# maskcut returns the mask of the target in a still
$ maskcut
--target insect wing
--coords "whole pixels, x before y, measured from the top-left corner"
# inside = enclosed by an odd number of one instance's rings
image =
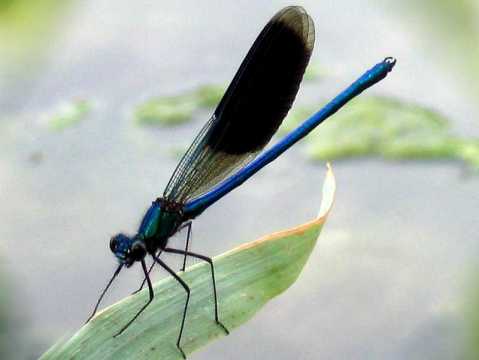
[[[176,168],[164,192],[164,198],[171,201],[183,203],[200,195],[216,185],[234,171],[251,161],[265,146],[277,130],[288,112],[294,100],[314,46],[314,25],[312,20],[302,7],[293,6],[282,9],[270,20],[255,41],[209,121],[204,126]]]

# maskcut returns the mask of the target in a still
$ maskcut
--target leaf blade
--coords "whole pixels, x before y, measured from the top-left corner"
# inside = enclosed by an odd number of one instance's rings
[[[218,293],[220,304],[220,319],[231,330],[245,323],[270,300],[284,291],[295,282],[311,253],[332,206],[335,192],[335,180],[330,166],[323,187],[323,198],[320,213],[314,220],[294,228],[277,232],[245,244],[214,258]],[[55,345],[41,357],[42,360],[63,359],[146,359],[156,358],[176,360],[182,358],[175,345],[178,333],[185,296],[183,289],[169,276],[154,285],[157,297],[143,315],[120,337],[112,338],[118,330],[146,301],[148,296],[146,291],[126,298],[102,311],[71,338],[63,343]],[[199,263],[189,268],[181,277],[191,286],[191,296],[182,344],[184,351],[189,354],[216,338],[224,335],[222,329],[215,324],[213,316],[212,288],[209,268],[207,263]]]

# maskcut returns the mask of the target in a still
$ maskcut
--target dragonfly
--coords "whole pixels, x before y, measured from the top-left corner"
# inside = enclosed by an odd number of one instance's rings
[[[228,328],[220,321],[219,314],[214,262],[210,257],[190,251],[189,247],[192,230],[192,220],[263,168],[304,137],[353,98],[385,77],[393,68],[397,60],[389,56],[371,68],[317,112],[269,149],[262,152],[283,121],[294,101],[314,47],[315,33],[313,20],[301,6],[289,6],[276,13],[266,25],[254,42],[212,115],[196,137],[178,164],[161,197],[154,200],[146,212],[135,235],[117,234],[110,239],[110,248],[118,262],[118,266],[100,296],[88,321],[94,316],[105,294],[122,269],[140,263],[145,278],[139,290],[147,283],[149,299],[115,336],[122,334],[152,302],[155,296],[150,276],[153,266],[157,264],[168,272],[185,291],[185,303],[176,345],[182,356],[186,357],[181,345],[190,296],[190,286],[159,257],[163,252],[183,256],[182,272],[185,268],[187,257],[199,259],[209,264],[213,286],[214,310],[214,321],[228,335]],[[186,229],[186,240],[184,250],[168,246],[170,238],[182,229]],[[148,269],[145,260],[148,256],[152,258],[152,264]]]

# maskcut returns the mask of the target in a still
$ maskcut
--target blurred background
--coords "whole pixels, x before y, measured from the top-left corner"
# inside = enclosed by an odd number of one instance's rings
[[[298,282],[243,327],[192,355],[191,359],[439,359],[478,358],[479,326],[475,309],[479,308],[478,234],[479,180],[479,49],[479,5],[473,0],[412,1],[296,1],[306,9],[316,23],[316,49],[285,130],[317,109],[374,64],[391,55],[399,60],[393,73],[293,149],[206,212],[194,224],[193,250],[213,256],[270,232],[307,221],[318,212],[326,161],[331,159],[338,183],[336,204],[315,250]],[[120,231],[133,233],[149,203],[161,194],[181,154],[210,115],[215,104],[260,30],[274,13],[291,2],[281,1],[165,1],[83,0],[0,0],[0,349],[3,358],[35,359],[59,339],[81,327],[116,264],[107,246],[110,236]],[[141,279],[139,268],[124,272],[105,303],[112,303],[133,291]]]

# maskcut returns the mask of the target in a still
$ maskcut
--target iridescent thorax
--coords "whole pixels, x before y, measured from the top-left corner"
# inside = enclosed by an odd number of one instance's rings
[[[163,199],[159,198],[155,200],[147,211],[142,220],[138,232],[138,236],[143,239],[143,240],[149,253],[154,253],[160,248],[164,248],[166,245],[169,237],[173,235],[184,220],[181,204],[166,201]]]

